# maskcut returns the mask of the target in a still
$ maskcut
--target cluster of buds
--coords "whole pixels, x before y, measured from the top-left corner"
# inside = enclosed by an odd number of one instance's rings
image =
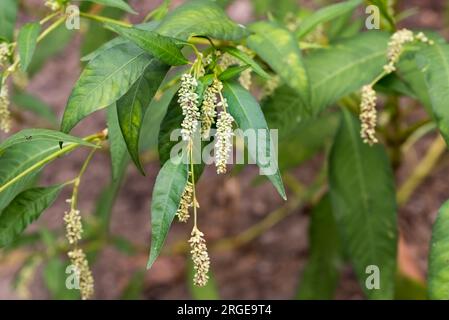
[[[190,217],[189,213],[189,209],[193,204],[193,184],[189,181],[188,181],[182,194],[180,202],[179,207],[176,214],[180,222],[187,222],[188,218]]]
[[[205,90],[202,104],[201,109],[202,114],[201,115],[201,136],[206,140],[209,136],[211,127],[214,122],[216,115],[216,109],[218,100],[217,96],[222,90],[223,86],[221,82],[216,78],[211,85]]]
[[[8,133],[10,131],[11,127],[11,117],[9,109],[9,104],[10,104],[7,85],[6,85],[5,81],[1,84],[0,95],[0,130],[5,131],[3,132]]]
[[[411,31],[407,29],[402,29],[397,31],[392,35],[388,44],[387,54],[388,62],[384,67],[385,72],[390,73],[394,72],[396,69],[395,65],[399,60],[401,54],[404,48],[405,44],[415,41],[419,41],[427,44],[432,45],[433,41],[427,38],[424,33],[420,32],[416,35]]]
[[[200,114],[198,104],[198,95],[196,92],[198,84],[196,79],[190,74],[185,73],[181,77],[181,86],[178,93],[178,103],[180,104],[184,118],[181,125],[181,133],[183,140],[187,141],[193,138],[193,136],[197,128],[200,117]]]
[[[72,208],[70,211],[66,211],[64,215],[64,221],[66,229],[66,237],[68,240],[70,244],[77,244],[80,239],[81,241],[83,231],[80,213],[80,211]],[[70,201],[70,198],[69,200],[66,201]]]
[[[61,9],[61,4],[56,0],[48,0],[45,2],[45,6],[49,8],[52,11],[57,11]]]
[[[1,42],[0,45],[0,67],[3,67],[6,63],[7,62],[9,57],[11,54],[11,52],[9,44],[5,42]]]
[[[66,237],[69,243],[73,246],[72,250],[68,252],[68,256],[72,264],[75,268],[79,282],[80,293],[83,300],[89,299],[94,294],[94,280],[85,254],[81,248],[77,247],[78,242],[81,240],[83,230],[81,220],[80,211],[75,209],[71,204],[71,210],[64,213],[64,221],[66,229]],[[65,202],[72,204],[73,199],[69,199]]]
[[[280,82],[280,77],[277,75],[275,75],[266,81],[262,89],[262,93],[260,99],[263,99],[268,97],[272,95],[274,92],[279,86],[281,81]]]
[[[195,226],[191,233],[191,237],[188,242],[189,242],[191,249],[192,259],[194,267],[195,272],[193,281],[195,285],[200,286],[205,286],[207,283],[209,278],[208,274],[210,266],[210,261],[203,233]]]
[[[365,85],[362,89],[360,113],[361,129],[360,133],[363,140],[366,144],[372,145],[378,142],[378,141],[375,135],[375,131],[377,120],[376,99],[377,101],[376,93],[370,85]]]
[[[220,113],[217,122],[217,130],[215,136],[215,162],[217,173],[218,174],[226,173],[226,166],[228,157],[230,152],[232,148],[232,135],[233,137],[232,125],[234,121],[233,117],[228,113],[227,114],[226,109],[227,103],[225,98],[218,104],[222,104],[224,107]]]
[[[94,290],[94,280],[85,254],[80,248],[76,248],[71,251],[68,254],[72,264],[75,266],[76,271],[79,281],[79,286],[81,297],[84,300],[88,299],[93,296]]]

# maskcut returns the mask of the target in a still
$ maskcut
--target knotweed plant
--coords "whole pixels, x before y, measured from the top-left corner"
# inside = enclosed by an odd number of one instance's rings
[[[212,286],[213,251],[234,249],[246,245],[291,214],[310,209],[310,240],[309,261],[301,278],[298,298],[332,298],[344,264],[350,263],[366,297],[373,299],[391,299],[400,295],[395,287],[396,280],[409,276],[398,255],[397,249],[402,230],[398,227],[397,212],[411,197],[446,149],[445,141],[449,141],[449,45],[438,33],[397,28],[394,1],[342,1],[315,11],[299,8],[293,0],[286,13],[277,2],[253,1],[253,12],[261,18],[246,25],[238,24],[227,16],[223,3],[206,0],[187,0],[172,10],[168,0],[141,19],[129,16],[136,11],[125,1],[90,0],[80,3],[79,17],[67,8],[80,2],[65,0],[44,0],[24,15],[33,19],[17,21],[18,1],[0,0],[0,248],[0,256],[7,256],[22,245],[27,247],[25,261],[17,277],[17,292],[29,297],[28,286],[35,273],[42,269],[44,280],[53,298],[96,298],[92,266],[101,249],[110,246],[139,256],[149,248],[148,273],[161,254],[179,254],[188,257],[195,287]],[[230,174],[237,176],[245,168],[232,164],[242,154],[246,164],[255,164],[266,179],[255,178],[253,185],[269,182],[275,195],[279,194],[278,208],[248,229],[220,240],[208,229],[206,221],[212,216],[203,201],[202,184],[220,196],[222,183],[209,183],[212,174],[216,182],[226,180]],[[151,194],[151,241],[149,245],[136,244],[110,231],[111,210],[131,162],[144,175],[146,163],[158,160],[153,155],[158,155],[160,166]],[[51,108],[27,91],[27,84],[51,55],[63,49],[77,32],[81,41],[83,69],[69,96],[60,122]],[[429,298],[448,299],[449,266],[447,262],[449,203],[441,207],[433,232],[428,274]],[[54,203],[63,189],[71,194],[59,216],[62,229],[26,228]],[[91,160],[102,151],[110,156],[111,182],[101,190],[102,186],[85,182]],[[39,175],[59,167],[46,166],[58,159],[64,164],[78,148],[84,161],[73,165],[79,173],[74,177],[50,172],[51,177],[60,182],[45,186]],[[415,171],[403,165],[404,156],[430,131],[436,137]],[[364,30],[363,5],[385,3],[381,9],[380,30]],[[87,136],[79,137],[72,132],[83,132],[84,119],[104,108],[106,120],[98,132],[86,132]],[[174,220],[179,222],[184,236],[179,242],[164,245]],[[80,190],[100,194],[97,204],[89,213]],[[80,18],[81,29],[68,32],[66,21]],[[379,270],[378,282],[366,280],[369,270]],[[314,158],[313,170],[293,170]],[[401,168],[406,181],[397,183],[394,173]],[[66,271],[70,265],[74,271],[74,291]],[[308,183],[303,183],[301,173],[306,171]],[[272,242],[269,250],[276,250],[277,243]],[[55,278],[63,288],[55,288]]]

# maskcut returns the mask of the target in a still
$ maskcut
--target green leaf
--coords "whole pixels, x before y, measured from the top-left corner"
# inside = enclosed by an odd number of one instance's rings
[[[227,68],[226,70],[221,73],[218,77],[219,80],[224,81],[233,79],[237,77],[245,70],[249,68],[249,65],[244,65],[242,66],[236,66]]]
[[[330,155],[329,166],[329,177],[330,191],[333,209],[339,229],[341,233],[344,246],[353,265],[360,284],[366,295],[371,299],[392,299],[394,295],[394,287],[396,272],[397,232],[396,201],[395,197],[394,178],[388,158],[382,145],[369,146],[361,141],[360,134],[360,124],[348,111],[344,111],[341,126],[338,132]],[[367,266],[376,265],[379,269],[379,280],[380,288],[369,290],[364,283],[370,275],[367,271]]]
[[[72,151],[81,145],[79,143],[66,141],[61,150],[59,143],[52,139],[36,139],[27,140],[23,138],[24,143],[12,143],[7,141],[3,142],[11,145],[7,148],[1,147],[5,150],[0,156],[0,211],[19,193],[33,182],[38,172],[46,164],[55,159]],[[20,132],[18,134],[10,138],[14,141],[20,141]]]
[[[33,56],[36,46],[41,27],[37,21],[32,23],[28,23],[23,26],[20,30],[18,37],[18,47],[20,59],[20,66],[22,71],[26,71]]]
[[[73,90],[69,98],[64,114],[61,127],[61,131],[68,132],[80,121],[85,117],[95,111],[106,107],[112,104],[125,94],[142,74],[146,68],[155,59],[139,48],[129,44],[121,44],[105,51],[94,59],[90,61],[82,73]]]
[[[97,147],[97,146],[80,138],[62,133],[58,131],[46,129],[25,129],[11,136],[0,144],[0,154],[4,152],[7,149],[13,146],[18,144],[22,144],[26,143],[31,144],[39,143],[43,141],[53,142],[55,146],[61,146],[61,144],[70,143],[75,143],[81,145],[92,147]]]
[[[26,228],[30,224],[38,218],[44,210],[48,208],[56,199],[63,186],[62,184],[50,187],[39,187],[26,190],[17,195],[7,207],[0,213],[0,247],[4,247],[16,239]]]
[[[107,108],[108,141],[109,139],[111,161],[112,169],[112,178],[114,181],[120,177],[124,167],[129,161],[129,157],[127,151],[127,147],[123,136],[120,127],[118,117],[116,104],[113,104]]]
[[[50,106],[41,100],[37,97],[30,94],[26,92],[22,91],[15,90],[14,94],[12,98],[13,103],[18,107],[22,109],[30,111],[46,120],[53,125],[57,126],[58,122],[56,115]]]
[[[228,18],[222,8],[212,1],[208,0],[194,0],[186,2],[170,13],[162,20],[160,25],[155,31],[163,35],[183,40],[187,40],[191,36],[208,36],[215,39],[228,40],[236,41],[246,36],[248,33],[245,27],[237,24]]]
[[[209,279],[206,285],[202,287],[197,286],[193,284],[192,280],[194,276],[195,272],[194,266],[192,261],[190,258],[187,265],[188,269],[188,275],[187,280],[189,289],[193,299],[196,300],[219,300],[220,298],[218,287],[214,276],[210,267],[209,271]]]
[[[449,143],[449,111],[447,107],[447,103],[449,96],[449,45],[445,44],[435,43],[435,44],[424,49],[418,54],[416,59],[421,71],[424,72],[426,86],[430,97],[433,113],[438,127],[447,144]]]
[[[139,171],[144,175],[144,170],[140,162],[139,155],[139,141],[142,124],[146,112],[150,103],[157,91],[169,68],[168,65],[162,63],[157,60],[153,59],[151,63],[146,69],[140,78],[138,79],[127,93],[117,101],[117,110],[120,127],[130,155]]]
[[[310,32],[318,25],[329,21],[339,17],[355,9],[362,1],[360,0],[353,0],[349,1],[345,1],[327,6],[315,12],[311,15],[307,17],[302,21],[296,33],[296,38],[301,39]]]
[[[8,42],[13,42],[13,37],[14,29],[16,21],[18,4],[18,0],[0,0],[0,39],[4,39]]]
[[[317,300],[332,299],[338,284],[340,269],[343,263],[339,236],[335,220],[333,215],[330,197],[326,194],[313,210],[311,217],[311,222],[309,232],[310,249],[309,258],[303,274],[298,293],[297,298],[303,300]]]
[[[142,293],[144,289],[145,279],[145,272],[141,270],[135,272],[124,289],[121,295],[120,300],[137,300],[141,298]]]
[[[256,73],[260,76],[266,79],[270,79],[271,77],[270,75],[266,73],[258,63],[252,58],[244,52],[236,48],[232,47],[223,47],[219,50],[226,52],[242,61],[244,63],[250,66],[255,73]]]
[[[257,135],[260,131],[264,131],[266,136],[265,147],[265,151],[252,143],[247,144],[248,152],[250,157],[255,160],[261,171],[261,175],[265,173],[283,199],[285,200],[286,196],[280,172],[277,166],[277,154],[274,143],[271,138],[271,134],[269,130],[260,106],[253,96],[246,90],[236,83],[224,83],[223,94],[227,100],[229,105],[229,112],[234,118],[239,128],[244,131],[249,130],[254,130]],[[268,154],[270,164],[264,163],[262,159],[266,159]],[[272,171],[274,168],[277,172],[269,174],[268,170]],[[256,144],[261,144],[260,136]]]
[[[166,238],[169,229],[178,209],[182,193],[187,182],[188,174],[187,164],[183,163],[181,156],[165,162],[157,177],[153,191],[151,206],[151,222],[152,228],[151,245],[151,249],[147,267],[148,270],[159,255]]]
[[[101,54],[105,51],[113,47],[126,43],[130,43],[132,42],[122,37],[116,37],[105,43],[98,48],[92,52],[86,55],[81,58],[81,61],[88,61],[92,60]],[[159,22],[155,21],[151,21],[149,22],[137,25],[134,27],[142,30],[146,30],[150,31],[155,29],[159,24]]]
[[[447,201],[441,206],[436,220],[433,226],[431,243],[430,247],[429,262],[428,285],[428,293],[430,299],[434,299],[449,300],[449,266],[448,262],[449,258],[449,236],[448,232],[449,224],[449,201]]]
[[[103,5],[107,6],[112,7],[118,8],[132,14],[137,14],[125,1],[121,0],[79,0],[82,1],[87,1],[92,2]]]
[[[370,31],[342,41],[326,49],[313,50],[304,61],[308,71],[311,90],[311,113],[296,92],[284,86],[280,86],[271,97],[264,101],[263,108],[266,118],[272,127],[284,131],[289,131],[299,123],[313,115],[315,116],[344,96],[359,90],[364,85],[371,82],[379,75],[386,60],[386,51],[388,39],[388,35],[382,32]]]
[[[259,55],[263,60],[267,62],[270,66],[281,78],[284,82],[297,91],[297,92],[302,99],[303,103],[307,103],[310,93],[309,80],[297,40],[291,32],[273,22],[258,22],[250,26],[250,30],[255,33],[247,38],[247,45]]]
[[[107,27],[127,39],[133,42],[141,48],[158,59],[170,65],[183,65],[188,63],[188,61],[183,55],[181,51],[181,47],[170,37],[163,36],[155,32],[146,30],[142,30],[135,28],[127,28],[111,24],[107,24]]]

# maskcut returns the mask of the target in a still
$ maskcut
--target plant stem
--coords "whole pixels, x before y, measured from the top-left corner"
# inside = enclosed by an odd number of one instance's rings
[[[80,12],[80,16],[84,17],[85,18],[100,22],[105,23],[109,23],[122,26],[124,27],[128,27],[128,28],[132,27],[132,24],[122,21],[118,20],[93,14],[82,12]]]

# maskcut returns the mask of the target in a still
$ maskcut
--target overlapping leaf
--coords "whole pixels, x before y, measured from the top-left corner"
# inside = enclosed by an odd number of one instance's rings
[[[338,132],[331,152],[329,164],[329,177],[330,191],[333,209],[345,248],[353,265],[360,284],[366,295],[371,299],[392,299],[394,295],[394,286],[396,271],[397,234],[396,201],[395,197],[394,178],[388,158],[382,145],[369,146],[363,143],[360,137],[360,125],[356,118],[347,111],[344,111],[341,126]],[[370,266],[378,267],[379,272],[374,276],[379,279],[379,289],[368,289],[366,282],[371,274],[366,272]]]
[[[23,26],[20,30],[17,41],[18,45],[20,60],[20,66],[23,71],[26,71],[31,61],[36,47],[37,41],[41,28],[38,22],[28,23]]]
[[[16,23],[17,10],[18,6],[18,1],[14,0],[2,0],[0,3],[0,42],[2,39],[8,42],[13,41],[15,23]]]

